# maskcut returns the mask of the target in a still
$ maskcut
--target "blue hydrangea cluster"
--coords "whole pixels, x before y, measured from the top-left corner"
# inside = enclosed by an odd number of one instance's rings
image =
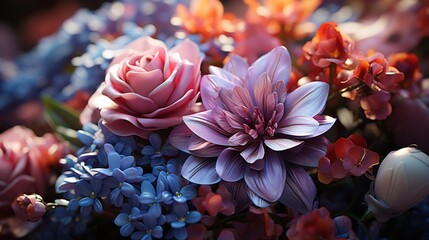
[[[189,201],[197,195],[196,185],[189,183],[180,176],[180,170],[186,156],[171,145],[165,142],[159,134],[153,133],[146,142],[138,142],[132,137],[121,137],[114,134],[104,127],[101,120],[98,125],[90,124],[84,125],[82,130],[78,131],[78,138],[85,145],[78,150],[76,156],[69,155],[61,161],[64,167],[63,173],[57,180],[56,186],[57,192],[63,194],[63,204],[65,208],[58,207],[54,212],[58,211],[56,219],[61,219],[61,224],[66,229],[70,229],[70,224],[76,224],[73,219],[78,218],[90,219],[92,216],[110,212],[116,215],[113,221],[119,228],[119,232],[121,236],[133,239],[158,239],[162,238],[175,239],[187,239],[186,227],[190,224],[200,222],[201,214],[190,209]]]
[[[155,35],[159,39],[166,39],[173,36],[177,28],[170,24],[170,19],[174,14],[175,8],[178,3],[187,2],[183,0],[161,0],[155,1],[133,0],[124,0],[111,3],[105,3],[98,10],[93,12],[86,9],[81,9],[64,23],[57,33],[43,39],[33,50],[18,57],[15,62],[0,60],[0,113],[27,101],[37,99],[46,94],[60,101],[66,101],[75,95],[79,91],[94,92],[104,78],[105,71],[112,59],[121,48],[136,38],[146,35]]]

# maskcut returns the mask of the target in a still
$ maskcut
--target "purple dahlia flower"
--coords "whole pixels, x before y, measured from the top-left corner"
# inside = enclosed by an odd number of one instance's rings
[[[192,154],[186,161],[182,169],[182,175],[192,182],[200,184],[210,184],[223,180],[229,182],[245,181],[246,192],[256,206],[264,207],[280,199],[284,204],[303,212],[310,211],[316,192],[314,184],[306,172],[300,166],[317,166],[317,162],[326,150],[326,145],[319,136],[329,130],[336,120],[330,117],[318,115],[324,108],[330,86],[323,82],[312,82],[304,85],[290,93],[285,92],[291,71],[291,58],[285,47],[277,47],[253,63],[250,67],[244,59],[236,55],[232,56],[222,69],[214,66],[210,67],[210,74],[203,77],[201,84],[201,96],[205,111],[186,116],[184,122],[191,133],[183,125],[174,130],[170,139],[173,145]]]

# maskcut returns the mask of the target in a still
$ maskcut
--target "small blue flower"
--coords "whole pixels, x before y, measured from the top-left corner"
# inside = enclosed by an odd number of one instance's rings
[[[81,196],[81,199],[79,200],[80,212],[83,216],[88,216],[93,210],[98,213],[103,213],[103,206],[100,200],[101,197],[105,197],[107,195],[105,189],[102,188],[102,179],[92,178],[89,182],[85,181],[81,181],[77,182],[77,189]]]
[[[199,222],[201,219],[201,213],[200,213],[196,211],[189,211],[189,209],[187,203],[174,203],[173,208],[173,209],[170,213],[166,215],[167,219],[167,222],[171,225],[174,237],[177,239],[186,239],[187,237],[186,224],[191,224]]]
[[[150,217],[152,216],[145,215],[144,217],[143,215],[143,223],[141,224],[136,224],[136,227],[138,231],[134,232],[131,236],[131,239],[135,240],[139,239],[150,240],[153,238],[160,239],[163,237],[163,229],[162,225],[166,222],[166,217],[163,215],[157,218]]]
[[[162,144],[162,140],[159,134],[154,133],[149,136],[149,145],[144,146],[141,152],[143,156],[139,161],[138,163],[142,165],[146,165],[150,163],[151,167],[157,166],[163,164],[165,161],[165,157],[172,157],[176,156],[179,152],[179,150],[168,143],[163,145]]]
[[[139,208],[135,207],[131,209],[130,209],[126,207],[127,205],[124,206],[122,212],[118,214],[114,221],[115,225],[119,226],[120,228],[120,235],[124,237],[127,237],[131,235],[135,230],[135,225],[136,221],[138,221],[142,219],[143,215]]]

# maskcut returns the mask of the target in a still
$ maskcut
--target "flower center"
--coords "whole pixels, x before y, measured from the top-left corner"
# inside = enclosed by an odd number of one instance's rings
[[[245,129],[245,132],[250,135],[253,139],[257,139],[260,136],[270,136],[270,137],[274,136],[276,130],[278,125],[276,121],[274,120],[276,113],[274,110],[268,121],[266,121],[266,116],[264,116],[261,112],[258,107],[254,107],[253,113],[252,116],[253,122],[251,125],[253,124],[253,128],[246,124],[244,125]]]

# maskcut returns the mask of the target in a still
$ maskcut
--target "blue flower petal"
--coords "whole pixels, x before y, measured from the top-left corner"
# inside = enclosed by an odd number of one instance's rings
[[[102,213],[104,209],[103,210],[103,206],[99,199],[94,199],[94,208],[95,212],[100,213]]]
[[[175,229],[177,229],[184,228],[186,224],[185,222],[175,221],[174,221],[170,223],[171,227]]]
[[[201,219],[201,213],[200,213],[196,211],[192,211],[188,213],[186,217],[186,223],[191,224],[199,222]]]
[[[134,186],[133,186],[130,184],[126,182],[123,182],[121,187],[121,191],[123,195],[127,197],[131,195],[135,190]]]
[[[130,223],[123,225],[120,229],[120,235],[124,237],[128,237],[129,236],[133,233],[135,229],[133,225]]]
[[[117,168],[113,170],[112,173],[113,173],[112,176],[119,182],[124,182],[126,178],[126,174],[121,170]]]
[[[162,142],[161,138],[159,134],[151,134],[149,137],[149,141],[152,146],[157,149],[160,149],[162,144]]]
[[[115,225],[120,226],[122,226],[129,222],[129,218],[128,214],[124,213],[119,213],[116,217],[114,221]]]

